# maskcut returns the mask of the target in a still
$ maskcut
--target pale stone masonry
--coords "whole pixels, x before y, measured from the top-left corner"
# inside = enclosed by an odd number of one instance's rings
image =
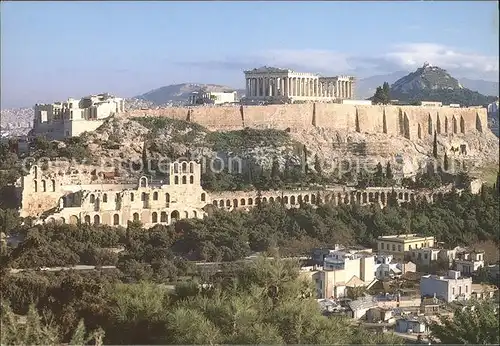
[[[250,70],[244,71],[246,83],[246,98],[250,100],[265,100],[280,99],[290,101],[330,101],[354,98],[354,86],[355,78],[351,76],[324,77],[311,73],[297,72],[292,70],[269,67],[263,67]]]

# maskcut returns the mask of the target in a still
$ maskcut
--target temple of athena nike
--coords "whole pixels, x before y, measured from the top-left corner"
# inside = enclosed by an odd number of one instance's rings
[[[249,101],[274,101],[289,102],[300,101],[331,102],[354,98],[354,86],[355,78],[351,76],[346,76],[324,77],[311,73],[296,72],[288,69],[284,69],[269,67],[263,67],[250,70],[244,71],[246,82],[246,99]]]

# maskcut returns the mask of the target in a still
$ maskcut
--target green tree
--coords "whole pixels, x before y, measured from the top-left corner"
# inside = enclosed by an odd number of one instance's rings
[[[394,177],[391,166],[390,162],[387,162],[386,169],[386,177],[388,180],[392,180]]]
[[[382,86],[377,87],[374,95],[372,98],[373,103],[376,104],[382,104],[386,105],[390,103],[391,98],[390,93],[390,87],[388,83],[384,82]]]
[[[443,168],[445,172],[448,172],[449,168],[449,162],[448,157],[446,152],[445,151],[443,162]]]
[[[500,344],[500,333],[498,311],[498,306],[490,301],[476,301],[474,300],[464,308],[461,307],[456,309],[452,318],[448,316],[439,316],[439,322],[435,322],[430,325],[431,337],[436,338],[443,344]]]
[[[434,131],[433,149],[433,157],[437,159],[438,158],[438,154],[437,137],[437,133],[438,132]]]

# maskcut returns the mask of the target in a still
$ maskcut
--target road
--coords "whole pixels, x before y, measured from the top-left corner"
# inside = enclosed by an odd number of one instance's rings
[[[116,269],[116,266],[102,266],[80,265],[75,265],[77,266],[63,267],[45,267],[26,269],[11,269],[10,272],[13,273],[18,273],[24,271],[31,270],[35,270],[46,271],[55,272],[65,270],[93,270],[97,268],[95,267],[102,269]]]

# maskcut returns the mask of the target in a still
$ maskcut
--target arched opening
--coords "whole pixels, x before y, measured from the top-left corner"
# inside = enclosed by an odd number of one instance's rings
[[[422,125],[418,124],[417,135],[418,135],[418,139],[421,139],[422,137],[421,130],[421,126]]]
[[[42,180],[42,192],[46,192],[46,181],[44,180]]]
[[[214,199],[213,204],[215,207],[218,207],[218,203],[216,199],[215,201]]]
[[[274,198],[272,197],[270,197],[269,200],[270,203],[273,203],[274,202]]]
[[[179,178],[180,177],[176,176],[174,178],[174,184],[177,185],[179,184]]]
[[[52,192],[55,192],[56,190],[56,185],[55,180],[51,180],[51,188]]]
[[[175,211],[172,211],[171,216],[171,220],[174,222],[180,219],[180,216],[178,211],[177,210],[173,210]]]
[[[476,130],[481,133],[482,133],[482,125],[481,120],[478,113],[477,115],[476,113]]]
[[[133,221],[136,222],[140,220],[139,215],[138,213],[133,213]]]
[[[225,201],[224,200],[220,200],[219,202],[219,206],[222,207],[224,207],[225,203]]]
[[[263,197],[262,200],[263,203],[267,203],[267,198],[265,197]]]
[[[193,211],[193,218],[198,218],[198,216],[197,211]]]
[[[160,217],[160,221],[163,223],[169,222],[168,221],[167,213],[165,212],[161,212]]]
[[[431,135],[433,134],[433,125],[431,116],[429,113],[428,118],[428,134]]]
[[[203,193],[201,195],[201,201],[206,201],[206,195],[207,194]]]
[[[119,216],[118,214],[114,214],[113,219],[113,225],[119,225],[120,223]]]
[[[457,132],[457,122],[455,116],[453,116],[452,121],[452,130],[455,135]]]
[[[59,220],[61,224],[65,224],[65,220],[66,221],[64,217],[61,217]]]
[[[94,218],[94,225],[99,225],[100,223],[100,217],[99,215],[95,215]]]
[[[228,198],[228,200],[226,200],[226,207],[230,207],[231,206],[231,202]]]
[[[401,191],[398,195],[398,199],[401,199],[399,200],[403,199],[403,194]]]
[[[233,207],[236,208],[238,207],[238,200],[237,199],[233,199]]]
[[[38,177],[38,166],[33,166],[34,178],[37,179]]]
[[[191,162],[189,165],[189,169],[190,173],[194,173],[194,164]]]
[[[304,201],[305,203],[309,203],[309,195],[305,195],[304,197]]]
[[[70,224],[76,225],[77,223],[78,225],[78,217],[74,215],[72,215],[69,220]]]
[[[244,198],[243,197],[240,201],[241,206],[245,206],[246,202]]]
[[[290,203],[291,205],[295,205],[295,196],[291,196],[290,199]]]
[[[102,199],[104,204],[105,203],[107,202],[107,195],[108,194],[104,193]]]
[[[157,223],[158,221],[158,216],[157,212],[153,212],[152,215],[152,223]]]
[[[147,186],[147,178],[145,177],[141,177],[140,180],[140,187],[142,188],[146,188]]]
[[[85,225],[86,224],[90,225],[89,224],[91,223],[91,219],[90,215],[86,215],[84,218]]]
[[[153,199],[154,201],[158,200],[158,192],[155,191],[153,194]]]
[[[184,162],[182,164],[182,173],[187,173],[187,164],[188,163]]]
[[[437,113],[436,126],[436,130],[438,134],[441,134],[441,125],[440,120],[439,113]]]
[[[194,177],[192,174],[189,179],[190,179],[189,183],[190,181],[190,184],[194,184]]]
[[[173,167],[174,171],[174,173],[179,173],[179,170],[178,163],[174,163]]]
[[[187,184],[187,177],[186,176],[182,176],[182,184]]]
[[[166,207],[168,208],[169,206],[170,201],[170,197],[169,193],[166,193],[165,196]]]
[[[367,194],[365,191],[362,195],[362,203],[366,203],[368,202],[367,198]]]
[[[316,195],[312,194],[314,195],[311,195],[311,202],[312,204],[316,204]]]
[[[189,218],[189,214],[188,211],[184,211],[184,218],[187,219]]]
[[[404,193],[404,199],[405,201],[409,201],[409,194],[408,193]]]
[[[298,204],[302,204],[303,203],[303,199],[302,195],[299,195],[298,198]]]
[[[248,200],[248,205],[253,205],[253,200],[254,199],[250,198]]]
[[[37,192],[38,190],[38,185],[36,180],[34,180],[34,185],[33,183],[34,188],[34,192]]]
[[[134,193],[130,193],[130,199],[132,203],[134,200]]]
[[[463,116],[461,116],[460,119],[460,131],[463,135],[465,132],[465,122]]]
[[[285,204],[289,204],[289,200],[288,196],[284,196],[283,199],[283,203]]]

